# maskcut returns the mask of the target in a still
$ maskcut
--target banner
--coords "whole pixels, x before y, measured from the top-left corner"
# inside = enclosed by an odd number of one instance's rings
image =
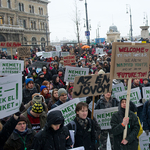
[[[2,59],[0,59],[0,75],[6,75],[15,74],[22,73],[22,72],[24,69],[24,61],[18,60],[10,60],[6,59],[8,60]]]
[[[37,57],[42,56],[43,55],[43,51],[39,52],[36,52]]]
[[[73,94],[73,98],[85,97],[90,96],[94,96],[104,94],[108,92],[111,92],[112,84],[112,82],[110,80],[110,74],[100,74],[98,75],[92,75],[80,76],[76,76],[74,82]]]
[[[64,60],[63,65],[66,66],[75,66],[76,60],[75,61],[75,56],[74,55],[71,55],[63,57],[63,62]]]
[[[51,62],[47,62],[37,61],[35,62],[33,62],[30,66],[30,67],[41,68],[44,66],[47,66],[48,67],[50,63]]]
[[[101,130],[110,129],[111,129],[110,121],[111,121],[112,114],[118,111],[118,107],[113,107],[105,109],[94,110],[94,116],[96,119],[101,128]]]
[[[26,46],[21,46],[23,47],[18,47],[17,50],[18,56],[21,57],[31,57],[31,54],[30,47]]]
[[[59,58],[59,52],[57,51],[51,51],[51,57],[53,57],[58,56]]]
[[[53,57],[51,56],[53,55],[49,52],[43,52],[42,57],[47,58]]]
[[[61,52],[61,56],[63,57],[64,56],[68,56],[69,54],[69,52]]]
[[[148,101],[150,98],[150,87],[142,87],[143,97],[144,99]]]
[[[113,95],[113,98],[115,93],[125,91],[125,89],[123,83],[122,82],[114,85],[112,85],[112,97]]]
[[[144,105],[139,102],[139,101],[141,98],[140,88],[138,87],[136,88],[131,89],[130,94],[130,101],[131,101],[138,107],[142,105]],[[123,98],[125,98],[126,100],[127,96],[127,91],[121,91],[123,92],[119,92],[115,93],[115,96],[119,101]]]
[[[72,67],[66,66],[65,73],[64,81],[73,82],[74,82],[74,78],[77,76],[83,76],[81,75],[85,76],[83,75],[88,75],[89,71],[89,68],[84,68],[76,67]]]
[[[150,140],[150,131],[148,137],[144,131],[140,137],[139,136],[139,141],[141,150],[149,150]]]
[[[96,54],[103,54],[103,48],[96,48]]]
[[[6,117],[15,113],[19,111],[19,108],[22,101],[22,75],[20,72],[19,74],[11,75],[10,75],[6,77],[1,77],[0,80],[0,119]]]
[[[80,102],[78,98],[71,100],[67,102],[65,102],[65,103],[58,106],[49,111],[48,112],[48,113],[55,110],[60,110],[61,111],[63,116],[65,120],[64,125],[66,125],[76,117],[75,109],[77,104]]]
[[[19,42],[0,42],[0,47],[7,48],[14,48],[22,46],[21,45],[21,43]]]

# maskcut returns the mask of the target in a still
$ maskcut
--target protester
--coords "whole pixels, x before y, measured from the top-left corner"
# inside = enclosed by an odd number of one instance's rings
[[[49,113],[47,119],[47,123],[46,123],[44,128],[38,133],[36,135],[33,144],[32,148],[35,150],[63,150],[70,149],[72,146],[72,141],[70,137],[70,134],[67,128],[68,127],[64,127],[64,117],[62,115],[61,111],[57,110]]]
[[[45,66],[43,66],[42,70],[44,74],[44,78],[49,81],[52,80],[52,74],[50,70]]]
[[[73,87],[70,87],[68,91],[68,100],[72,100],[73,98]]]
[[[111,123],[112,130],[114,141],[114,150],[119,150],[124,149],[122,150],[128,149],[137,150],[138,148],[138,143],[137,136],[139,132],[140,127],[138,121],[137,117],[136,116],[133,112],[129,110],[129,117],[125,118],[126,100],[127,99],[121,99],[119,104],[119,108],[117,112],[112,114]],[[123,138],[123,135],[124,131],[126,124],[127,126],[127,136],[124,140]]]
[[[41,70],[38,74],[38,77],[35,81],[35,83],[39,84],[39,86],[41,86],[44,80],[45,81],[46,80],[44,76],[44,74]]]
[[[64,87],[64,86],[60,81],[60,79],[58,75],[54,75],[52,78],[52,84],[53,88],[55,88],[59,89]]]
[[[58,68],[59,70],[58,63],[56,62],[54,62],[53,65],[54,66],[52,70],[51,69],[52,76],[58,74]]]

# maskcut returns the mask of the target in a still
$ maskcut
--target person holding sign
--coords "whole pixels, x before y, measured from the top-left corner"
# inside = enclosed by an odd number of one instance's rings
[[[140,127],[138,121],[137,116],[131,111],[129,111],[129,117],[125,118],[124,116],[125,116],[126,103],[126,99],[121,99],[119,105],[119,107],[118,112],[114,113],[113,114],[111,119],[111,123],[112,131],[114,139],[114,150],[127,150],[125,149],[137,150],[138,148],[138,143],[137,136],[139,132]],[[123,134],[126,124],[127,126],[127,136],[125,139],[121,139],[123,138]]]

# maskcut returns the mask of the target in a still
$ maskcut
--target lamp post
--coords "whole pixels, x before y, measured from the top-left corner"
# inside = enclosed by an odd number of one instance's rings
[[[48,47],[48,29],[47,25],[48,21],[48,14],[46,17],[46,22],[45,26],[46,30],[46,34],[47,44]]]
[[[99,33],[99,29],[101,26],[100,25],[100,21],[97,26],[97,30],[98,34],[97,33],[98,37],[98,44],[100,44],[100,38],[99,40],[100,36]]]
[[[133,41],[133,37],[132,32],[133,31],[132,28],[132,21],[131,8],[129,4],[126,4],[126,11],[127,9],[126,13],[128,14],[128,9],[130,13],[130,31],[131,37],[131,41]]]
[[[144,12],[144,14],[143,23],[146,25],[144,26],[148,26],[148,17],[146,12]]]

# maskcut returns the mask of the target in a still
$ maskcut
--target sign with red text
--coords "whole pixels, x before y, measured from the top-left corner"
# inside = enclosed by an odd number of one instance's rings
[[[30,47],[24,46],[17,48],[18,56],[21,57],[31,57],[31,54]]]
[[[115,55],[114,72],[114,79],[118,79],[139,78],[146,78],[148,77],[149,63],[149,45],[116,45],[116,49],[115,50],[116,54]]]
[[[21,45],[21,43],[19,42],[0,42],[0,47],[7,48],[14,48],[22,46]]]
[[[64,56],[63,58],[64,64],[63,62],[64,66],[75,66],[76,61],[75,60],[75,56],[73,55],[69,55],[71,56]]]

